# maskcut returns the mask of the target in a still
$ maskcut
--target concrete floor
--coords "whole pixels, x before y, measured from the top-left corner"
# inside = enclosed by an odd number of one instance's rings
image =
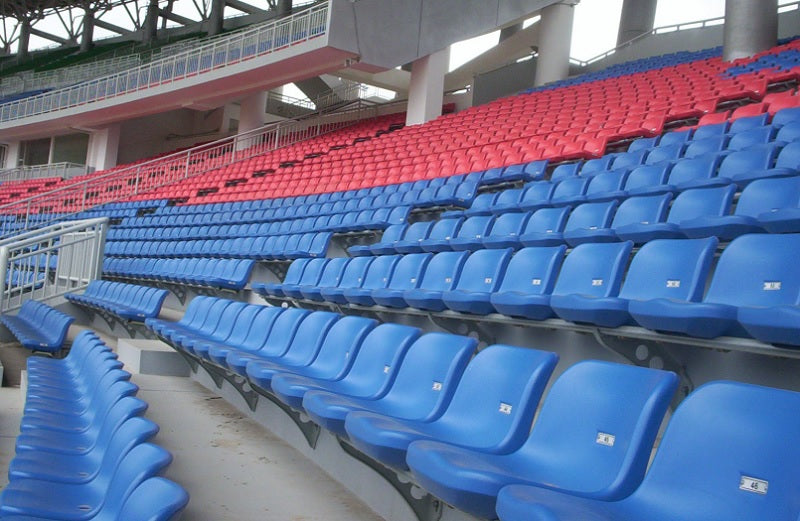
[[[132,380],[140,386],[139,397],[149,403],[147,417],[160,425],[161,430],[154,441],[169,450],[175,457],[165,476],[181,484],[189,492],[191,499],[182,519],[189,521],[378,521],[382,519],[303,455],[197,383],[188,378],[135,374]],[[24,401],[18,387],[0,387],[0,489],[7,484],[7,467],[14,454],[14,444]]]

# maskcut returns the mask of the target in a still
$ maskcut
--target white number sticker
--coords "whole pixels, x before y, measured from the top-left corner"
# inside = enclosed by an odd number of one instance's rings
[[[758,479],[743,475],[740,480],[739,489],[745,491],[751,492],[763,495],[767,495],[768,485],[768,481]]]
[[[390,371],[390,366],[386,365],[385,365],[383,369],[383,373],[386,374],[388,374]]]
[[[592,279],[592,286],[602,286],[604,282],[604,280],[602,279]]]
[[[510,415],[512,410],[512,405],[505,403],[501,402],[499,408],[499,412]]]
[[[441,391],[442,389],[442,383],[440,382],[434,381],[432,386],[432,390],[437,391]]]
[[[768,291],[776,291],[781,289],[781,282],[779,281],[769,281],[763,283],[763,290]]]
[[[615,436],[611,434],[601,432],[597,432],[596,443],[604,446],[613,447],[615,443]]]
[[[679,288],[681,284],[681,280],[667,280],[666,285],[667,288]]]
[[[536,286],[540,286],[542,284],[542,280],[538,278],[534,278],[533,280],[532,278],[532,285]]]
[[[491,284],[493,279],[488,277],[484,279],[484,283],[487,284]]]

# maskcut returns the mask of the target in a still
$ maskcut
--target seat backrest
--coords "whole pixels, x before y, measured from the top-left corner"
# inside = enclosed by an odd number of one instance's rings
[[[254,324],[240,348],[250,351],[262,350],[266,356],[278,356],[286,351],[301,321],[310,311],[297,308],[264,308],[254,320]]]
[[[429,421],[438,418],[450,402],[456,387],[477,345],[477,341],[470,337],[435,332],[425,334],[416,340],[406,353],[393,384],[382,400],[393,416],[403,419]]]
[[[538,181],[527,184],[520,202],[523,203],[547,202],[551,198],[556,186],[556,184],[546,181]]]
[[[327,334],[342,316],[332,312],[316,311],[303,317],[296,330],[286,352],[281,355],[281,364],[293,366],[304,366],[313,362],[317,356]],[[271,336],[279,334],[277,330]]]
[[[512,248],[504,249],[488,249],[478,250],[469,255],[465,263],[455,289],[463,291],[490,293],[496,289],[501,282],[512,253]]]
[[[637,150],[618,154],[614,159],[612,163],[612,168],[617,169],[627,167],[633,168],[644,163],[649,150]]]
[[[683,159],[677,162],[670,171],[669,176],[669,183],[673,185],[680,185],[686,182],[710,178],[715,176],[721,160],[721,157],[715,154],[702,156],[691,159]]]
[[[632,247],[632,243],[627,241],[619,243],[587,243],[579,245],[573,249],[564,261],[553,291],[553,295],[580,294],[599,297],[606,297],[618,295],[624,269],[627,263]]]
[[[408,226],[403,224],[394,224],[387,227],[383,232],[381,238],[379,242],[384,243],[392,243],[401,239],[406,231]]]
[[[623,169],[599,173],[592,178],[587,188],[586,194],[588,199],[592,199],[592,196],[621,190],[627,178],[628,174],[627,170]]]
[[[377,326],[366,335],[348,373],[344,378],[357,397],[364,397],[383,394],[390,386],[408,349],[421,333],[420,329],[399,324],[385,323]]]
[[[349,260],[342,274],[338,287],[343,288],[356,288],[361,287],[368,268],[375,258],[366,256],[364,257],[356,257]]]
[[[225,340],[225,343],[231,346],[237,347],[243,344],[247,338],[252,327],[261,327],[255,325],[255,321],[259,316],[260,312],[265,308],[263,306],[251,305],[249,304],[239,313],[229,335]]]
[[[741,131],[732,136],[727,146],[728,150],[742,150],[753,146],[766,144],[773,140],[775,129],[771,125],[753,128]]]
[[[784,208],[796,208],[800,194],[800,178],[796,177],[788,178],[767,178],[754,181],[746,186],[741,193],[734,214],[755,217],[762,213]]]
[[[796,521],[800,510],[800,496],[796,492],[800,486],[800,477],[796,471],[800,462],[800,444],[795,442],[800,432],[800,423],[795,415],[786,413],[800,408],[800,393],[731,381],[714,381],[699,387],[682,402],[670,419],[649,471],[641,486],[631,497],[629,502],[635,509],[637,504],[652,502],[652,498],[679,492],[681,500],[659,504],[660,517],[655,520],[687,519],[700,511],[706,519],[767,519],[775,521]],[[746,429],[735,428],[746,424]]]
[[[624,284],[619,294],[620,298],[632,300],[646,300],[660,298],[666,298],[683,301],[699,302],[702,298],[718,241],[716,237],[709,238],[686,240],[653,240],[648,242],[634,255],[627,273]]]
[[[622,202],[619,206],[611,223],[611,227],[614,228],[630,224],[648,224],[652,223],[663,222],[665,218],[672,196],[671,192],[661,195],[634,197],[630,197]]]
[[[361,287],[367,289],[372,289],[385,288],[393,274],[396,265],[402,257],[402,255],[384,255],[375,257],[375,260],[370,264]]]
[[[645,161],[645,165],[652,165],[668,161],[674,161],[680,158],[682,155],[684,144],[675,144],[658,146],[650,150]]]
[[[302,285],[325,287],[337,287],[341,279],[343,273],[350,260],[350,259],[342,257],[329,259],[324,268],[317,283],[314,283],[304,280]]]
[[[612,154],[608,154],[602,157],[585,161],[580,168],[580,176],[592,176],[608,170],[615,156]],[[650,148],[648,147],[644,147],[640,145],[634,147],[634,143],[644,140],[642,138],[631,143],[634,151],[638,148]]]
[[[685,143],[689,141],[692,136],[692,130],[691,129],[687,130],[670,132],[663,134],[659,140],[659,145],[664,146],[675,144]]]
[[[627,178],[624,186],[625,190],[634,190],[642,188],[663,185],[665,182],[670,168],[670,164],[661,164],[659,165],[644,165],[637,167],[631,172]]]
[[[501,237],[518,236],[521,232],[530,216],[530,213],[521,213],[516,212],[512,213],[508,213],[498,216],[492,225],[487,236],[496,237]]]
[[[558,165],[553,171],[551,175],[550,182],[557,183],[566,179],[577,176],[578,172],[582,166],[582,162],[567,163]]]
[[[456,236],[465,219],[458,217],[455,218],[444,218],[437,221],[435,223],[431,229],[427,239],[432,240],[448,240],[451,238]]]
[[[775,136],[775,140],[790,143],[799,139],[800,139],[800,120],[796,120],[788,123],[782,126]]]
[[[209,332],[209,338],[218,341],[223,341],[231,334],[238,318],[239,314],[245,310],[248,304],[241,302],[233,302],[227,306],[220,317],[219,322],[213,330]]]
[[[736,188],[735,184],[718,187],[691,189],[680,193],[674,200],[667,217],[667,222],[676,224],[682,221],[705,216],[721,216],[729,214]]]
[[[427,238],[430,233],[432,228],[435,223],[434,221],[420,221],[410,225],[403,236],[404,241],[418,242]]]
[[[608,228],[618,204],[616,200],[613,201],[581,204],[572,210],[564,228],[565,231],[584,229],[601,229]]]
[[[458,231],[456,236],[460,238],[471,239],[479,239],[487,235],[494,221],[494,216],[473,216],[466,219],[462,224]]]
[[[491,208],[498,197],[501,193],[482,193],[477,195],[470,206],[470,210],[485,210]]]
[[[346,316],[341,318],[328,330],[317,356],[312,362],[315,377],[335,380],[340,379],[348,372],[359,352],[361,345],[366,337],[378,324],[377,320],[354,316]]]
[[[618,499],[629,495],[641,481],[646,469],[657,433],[677,386],[678,377],[670,372],[588,359],[573,365],[558,377],[546,396],[529,438],[520,451],[541,464],[529,469],[518,469],[526,474],[534,473],[536,478],[547,476],[546,483],[597,498]],[[519,464],[530,462],[529,457]]]
[[[451,403],[438,421],[459,428],[449,430],[448,443],[501,452],[514,450],[522,445],[528,436],[535,412],[551,374],[558,360],[558,356],[552,352],[506,345],[495,344],[482,349],[469,363],[455,391]]]
[[[780,152],[777,157],[775,165],[778,168],[788,168],[796,170],[800,170],[800,141],[796,140],[786,145]]]
[[[755,147],[745,150],[733,152],[725,156],[720,165],[718,175],[721,177],[734,177],[739,174],[768,169],[772,167],[779,150],[774,144]]]
[[[724,150],[727,144],[727,138],[723,136],[718,137],[713,137],[698,139],[693,139],[688,145],[684,152],[684,158],[694,158],[711,154],[715,154]]]
[[[420,282],[421,277],[427,265],[433,256],[431,253],[420,253],[418,254],[411,254],[403,255],[397,263],[387,287],[397,290],[415,289]]]
[[[512,206],[518,204],[523,194],[523,188],[514,188],[512,189],[507,189],[500,192],[494,202],[494,206]]]
[[[292,262],[292,266],[299,261],[304,260],[306,261],[304,265],[302,274],[300,279],[293,284],[304,285],[317,285],[328,262],[328,259],[324,258],[316,258],[314,259],[299,259]]]
[[[585,177],[570,177],[560,182],[555,188],[552,195],[551,200],[556,201],[572,197],[584,195],[588,187],[591,178]]]
[[[177,518],[178,514],[185,508],[189,500],[189,495],[180,485],[161,477],[152,477],[141,482],[131,493],[119,511],[110,511],[107,519],[102,511],[97,517],[97,521],[140,521],[146,519],[150,521],[168,521]]]
[[[800,274],[796,268],[794,256],[800,249],[800,234],[752,234],[738,237],[729,244],[720,257],[705,299],[706,302],[728,304],[736,306],[761,306],[768,307],[784,305],[797,305],[800,294]]]
[[[225,311],[234,301],[223,299],[218,299],[209,309],[208,313],[201,322],[194,329],[199,335],[207,335],[217,327]]]
[[[445,291],[453,289],[458,280],[465,262],[469,254],[468,252],[442,252],[434,255],[427,265],[418,288],[435,291]]]
[[[548,233],[561,232],[566,224],[570,210],[569,206],[560,208],[545,208],[536,210],[526,224],[523,234],[532,233]]]
[[[514,291],[529,294],[549,294],[552,290],[566,251],[566,245],[551,247],[534,247],[524,248],[515,253],[508,265],[498,292]]]

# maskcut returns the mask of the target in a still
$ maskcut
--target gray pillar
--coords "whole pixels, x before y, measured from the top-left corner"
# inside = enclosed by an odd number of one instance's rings
[[[421,124],[431,120],[441,115],[444,92],[444,77],[447,72],[449,62],[450,52],[448,48],[418,59],[413,62],[409,91],[406,124],[411,125]]]
[[[624,0],[620,18],[620,22],[617,39],[617,45],[620,45],[642,34],[650,32],[654,27],[655,17],[658,0]]]
[[[728,61],[751,56],[776,45],[778,32],[777,0],[726,0],[725,9],[723,60]]]
[[[143,43],[148,44],[153,43],[157,37],[157,28],[159,12],[158,0],[150,0],[148,5],[147,12],[142,29],[142,39]]]
[[[85,9],[84,13],[83,24],[81,39],[80,49],[83,53],[89,50],[93,47],[94,16],[94,12],[89,9]]]
[[[213,36],[221,33],[223,29],[224,16],[225,0],[212,0],[212,5],[209,20],[209,24],[208,35]]]
[[[18,61],[24,61],[28,59],[29,55],[29,45],[31,26],[31,20],[26,18],[20,21],[20,33],[18,41],[18,46],[17,57]]]
[[[283,16],[291,14],[292,10],[292,0],[278,0],[277,5],[277,16]]]
[[[541,10],[542,18],[540,22],[541,26],[539,33],[538,58],[536,67],[535,82],[536,86],[567,78],[569,73],[569,58],[574,12],[574,7],[579,0],[563,0]]]

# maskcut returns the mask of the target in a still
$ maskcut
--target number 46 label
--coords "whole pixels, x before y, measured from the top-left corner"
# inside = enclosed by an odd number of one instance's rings
[[[767,494],[768,486],[768,481],[758,479],[746,476],[741,476],[740,482],[739,486],[740,490],[756,493],[764,495]]]

